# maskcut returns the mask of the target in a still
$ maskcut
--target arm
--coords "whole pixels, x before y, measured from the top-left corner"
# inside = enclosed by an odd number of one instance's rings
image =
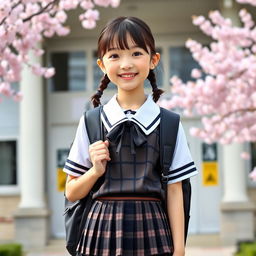
[[[71,176],[69,175],[66,182],[66,186],[65,190],[66,196],[69,201],[75,201],[84,197],[88,194],[100,176],[101,177],[105,172],[106,168],[106,163],[110,160],[108,147],[109,143],[108,141],[102,142],[104,141],[97,141],[89,146],[89,151],[90,157],[92,161],[93,166],[86,172],[82,175],[78,177]]]
[[[185,254],[184,227],[184,215],[183,198],[182,185],[181,181],[176,183],[170,184],[167,185],[167,206],[168,214],[171,230],[173,240],[174,248],[174,252],[173,256],[184,256]]]

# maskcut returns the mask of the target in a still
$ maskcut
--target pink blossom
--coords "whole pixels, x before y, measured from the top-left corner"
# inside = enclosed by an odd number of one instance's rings
[[[63,23],[67,20],[67,16],[66,12],[62,11],[58,11],[56,14],[56,17],[59,22]]]
[[[251,172],[250,171],[249,177],[254,181],[256,181],[256,168],[255,166]]]
[[[193,19],[193,24],[197,26],[202,25],[205,21],[205,17],[203,16],[194,16]]]
[[[78,18],[83,19],[85,20],[82,21],[82,25],[84,28],[91,29],[95,28],[96,24],[96,20],[100,19],[99,18],[99,12],[96,10],[92,10],[90,9],[86,11],[83,15]]]
[[[200,78],[202,74],[202,72],[198,69],[193,69],[191,73],[191,76],[194,78]]]
[[[111,2],[111,0],[94,0],[94,3],[97,5],[105,7],[108,7]]]
[[[239,3],[246,4],[250,4],[254,6],[256,6],[256,1],[254,0],[235,0]]]
[[[84,15],[85,19],[91,20],[95,21],[99,19],[99,11],[97,10],[92,10],[90,9],[86,11]]]
[[[10,84],[6,82],[2,82],[1,84],[0,82],[0,94],[2,94],[9,97],[12,93],[11,94],[11,89]]]
[[[45,70],[46,69],[42,67],[38,64],[34,64],[36,65],[32,65],[32,71],[35,75],[42,76],[44,74]]]
[[[120,4],[120,0],[111,0],[110,3],[110,4],[113,8],[117,8]]]
[[[53,76],[55,73],[55,69],[53,68],[49,68],[45,70],[44,75],[45,78],[49,78]]]
[[[80,4],[81,7],[86,10],[89,9],[95,8],[94,7],[94,6],[93,2],[89,0],[84,0],[86,1],[82,1]]]
[[[80,5],[86,12],[80,18],[82,24],[84,28],[90,29],[96,27],[96,22],[99,18],[99,12],[95,9],[100,6],[110,7],[116,7],[120,4],[120,0],[61,0],[59,1],[45,0],[40,1],[36,0],[15,0],[11,1],[3,0],[0,3],[0,50],[1,54],[0,63],[1,89],[0,93],[17,100],[21,99],[20,94],[14,92],[11,88],[10,82],[18,82],[21,78],[22,65],[28,66],[34,74],[48,78],[55,74],[52,68],[48,69],[43,67],[37,63],[31,65],[28,55],[31,49],[36,56],[41,56],[45,53],[42,49],[38,49],[37,45],[43,40],[43,37],[66,36],[71,30],[63,24],[67,21],[67,11],[78,8]]]
[[[35,52],[36,56],[40,56],[44,54],[45,51],[42,49],[34,49],[34,54]]]
[[[201,118],[202,125],[191,130],[192,135],[196,136],[207,142],[219,141],[220,143],[227,144],[235,142],[241,143],[251,141],[256,141],[256,66],[256,29],[251,14],[244,10],[240,11],[241,26],[238,27],[233,25],[230,19],[225,18],[217,11],[210,12],[208,19],[202,16],[194,17],[193,23],[201,29],[204,33],[212,38],[213,42],[208,46],[204,46],[200,43],[192,39],[187,39],[186,46],[190,50],[193,57],[198,63],[201,68],[200,73],[197,69],[191,70],[191,76],[197,80],[184,83],[179,77],[174,77],[170,78],[172,97],[169,102],[164,102],[164,106],[174,107],[183,109],[183,115],[192,115]],[[252,3],[254,1],[256,6],[256,0],[248,0],[240,1],[240,2]],[[241,156],[244,158],[249,158],[244,152]],[[201,72],[206,74],[203,78]]]
[[[92,29],[96,27],[96,22],[93,20],[86,20],[82,21],[82,26],[87,29]]]
[[[61,27],[59,28],[58,28],[57,32],[56,30],[57,35],[61,36],[65,36],[69,34],[70,33],[70,29],[67,27]]]
[[[23,99],[23,94],[20,92],[18,92],[14,94],[13,97],[14,101],[19,102]]]
[[[242,152],[241,154],[241,158],[245,160],[249,160],[251,156],[250,155],[248,152]]]

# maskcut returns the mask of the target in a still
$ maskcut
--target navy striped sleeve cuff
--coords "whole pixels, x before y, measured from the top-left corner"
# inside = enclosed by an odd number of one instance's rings
[[[178,182],[193,176],[197,174],[198,173],[195,165],[194,162],[191,162],[183,166],[173,170],[171,170],[168,172],[167,181],[168,179],[167,183],[170,184]]]
[[[68,159],[67,158],[63,171],[70,175],[74,176],[78,176],[82,175],[88,170],[90,169],[86,167],[70,160]]]

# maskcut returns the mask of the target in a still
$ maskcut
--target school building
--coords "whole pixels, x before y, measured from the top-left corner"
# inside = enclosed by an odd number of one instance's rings
[[[157,71],[158,85],[166,91],[164,98],[170,97],[169,79],[174,74],[178,75],[185,81],[190,80],[190,70],[198,65],[193,61],[190,53],[184,46],[187,39],[192,38],[206,45],[211,40],[203,35],[197,27],[192,25],[192,15],[207,15],[210,10],[220,9],[225,16],[231,18],[238,24],[238,10],[242,7],[230,0],[121,0],[121,4],[117,9],[107,8],[100,8],[100,18],[94,31],[82,29],[78,16],[82,10],[70,11],[68,22],[72,32],[66,37],[45,39],[41,47],[46,50],[46,54],[42,59],[31,55],[31,59],[56,68],[56,75],[48,80],[34,76],[29,70],[24,69],[22,80],[17,86],[25,94],[21,104],[5,98],[0,105],[0,241],[15,240],[23,243],[27,248],[44,246],[50,238],[64,238],[64,224],[63,220],[64,200],[63,191],[65,177],[61,171],[74,136],[80,116],[90,105],[89,100],[96,88],[102,75],[96,64],[96,55],[97,39],[100,31],[108,20],[118,16],[138,16],[149,24],[155,37],[158,52],[162,55],[160,66]],[[223,244],[233,244],[237,241],[254,239],[255,234],[255,218],[256,184],[249,180],[248,175],[256,161],[256,148],[254,144],[231,145],[223,146],[219,144],[207,145],[200,140],[189,135],[189,127],[201,125],[198,119],[181,117],[186,132],[189,145],[200,175],[191,178],[193,189],[190,227],[189,234],[219,234]],[[108,100],[115,92],[115,88],[112,84],[104,93],[103,102]],[[240,154],[245,150],[253,151],[252,159],[248,161],[242,160]],[[146,85],[147,93],[151,93],[150,87]]]

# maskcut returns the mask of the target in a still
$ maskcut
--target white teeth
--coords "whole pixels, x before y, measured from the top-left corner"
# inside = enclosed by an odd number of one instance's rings
[[[133,74],[129,74],[131,75],[121,75],[121,77],[126,77],[124,78],[128,77],[127,78],[136,76]]]

